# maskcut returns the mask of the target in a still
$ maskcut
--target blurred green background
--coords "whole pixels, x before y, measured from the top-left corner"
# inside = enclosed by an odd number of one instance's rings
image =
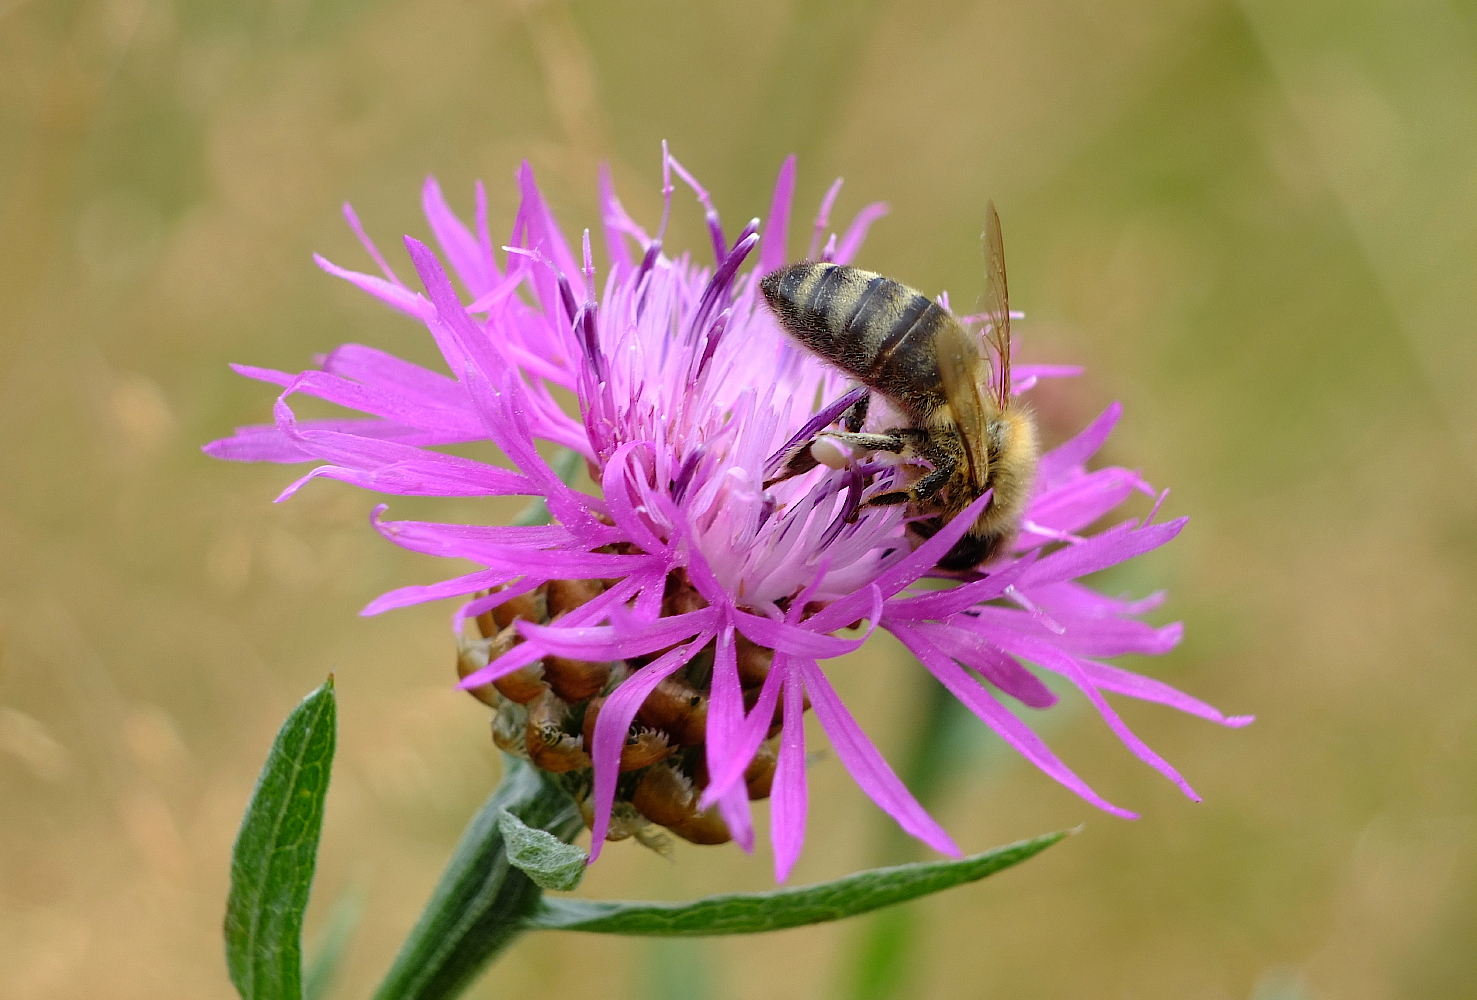
[[[0,0],[0,944],[0,997],[228,998],[219,938],[229,844],[275,726],[303,693],[337,670],[343,730],[309,931],[349,892],[367,901],[339,995],[365,997],[413,919],[464,821],[498,776],[483,709],[454,690],[446,605],[360,620],[355,612],[384,589],[448,575],[450,567],[392,548],[366,527],[371,497],[328,481],[274,507],[290,469],[209,462],[197,446],[270,414],[271,389],[230,375],[228,360],[294,369],[346,339],[430,361],[425,331],[314,268],[310,253],[367,267],[338,210],[349,199],[393,258],[399,233],[423,235],[418,185],[434,172],[462,212],[485,177],[495,233],[511,225],[516,163],[529,158],[569,233],[596,223],[595,166],[608,160],[632,214],[655,223],[661,139],[710,187],[732,230],[764,209],[779,160],[799,152],[802,212],[842,174],[841,218],[876,198],[892,202],[861,262],[966,303],[980,291],[978,236],[987,197],[1003,214],[1024,360],[1086,363],[1087,376],[1037,397],[1055,435],[1121,398],[1128,408],[1108,456],[1173,489],[1167,512],[1193,516],[1182,538],[1105,586],[1172,591],[1159,620],[1186,620],[1187,640],[1172,657],[1132,664],[1258,723],[1231,732],[1151,706],[1123,705],[1124,716],[1205,795],[1196,806],[1122,749],[1090,711],[1066,707],[1041,721],[1056,750],[1109,798],[1144,812],[1133,824],[1098,814],[978,733],[945,742],[930,801],[966,850],[1087,821],[1086,832],[1017,870],[879,918],[746,939],[655,944],[577,935],[529,937],[474,990],[474,997],[1006,997],[1210,1000],[1477,996],[1477,521],[1477,281],[1477,7],[1473,3],[1166,0],[1133,3],[753,2],[742,4],[348,0]],[[864,725],[897,764],[922,774],[915,734],[941,726],[930,688],[896,646],[880,641],[830,670]],[[608,852],[581,893],[674,898],[768,884],[768,854],[681,845],[672,863],[629,843]],[[829,757],[813,766],[810,835],[797,882],[912,856]],[[393,500],[396,515],[487,521],[516,506]],[[704,247],[700,215],[680,190],[672,244]]]

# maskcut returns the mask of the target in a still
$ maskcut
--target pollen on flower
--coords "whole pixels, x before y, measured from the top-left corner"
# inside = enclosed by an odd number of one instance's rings
[[[404,241],[421,288],[404,284],[349,210],[345,212],[380,274],[357,273],[319,258],[319,265],[426,326],[447,367],[435,372],[365,345],[344,344],[299,374],[242,366],[239,373],[281,387],[272,424],[243,427],[204,450],[230,460],[316,464],[278,499],[326,477],[392,496],[528,496],[541,502],[549,523],[512,525],[390,521],[377,506],[372,523],[390,542],[421,553],[467,560],[482,568],[438,583],[397,589],[370,603],[366,615],[444,597],[463,600],[453,617],[461,685],[491,708],[496,745],[562,777],[592,828],[592,861],[608,838],[657,842],[652,824],[693,842],[753,844],[750,800],[768,798],[777,878],[786,878],[802,847],[807,811],[805,714],[813,713],[840,761],[870,797],[908,832],[944,854],[960,853],[949,835],[921,808],[840,700],[820,664],[860,647],[877,628],[893,633],[940,683],[1034,765],[1099,809],[1132,817],[1091,790],[1005,703],[1047,710],[1058,700],[1039,675],[1055,673],[1084,696],[1129,750],[1195,797],[1179,772],[1132,733],[1103,696],[1112,693],[1160,703],[1230,726],[1246,724],[1160,682],[1105,661],[1128,654],[1161,654],[1178,644],[1181,626],[1145,624],[1162,593],[1136,601],[1099,594],[1082,579],[1170,541],[1185,522],[1130,519],[1094,528],[1132,493],[1154,493],[1135,471],[1087,467],[1120,416],[1117,403],[1065,444],[1043,454],[1014,541],[980,570],[939,579],[938,564],[990,501],[988,493],[923,541],[908,532],[909,508],[865,503],[920,476],[918,466],[810,448],[867,393],[784,334],[758,293],[760,278],[786,266],[795,160],[781,167],[767,218],[750,222],[730,241],[708,193],[663,149],[663,222],[652,234],[628,215],[602,171],[600,197],[605,266],[597,269],[589,232],[572,251],[526,164],[516,177],[522,199],[505,244],[494,240],[481,186],[470,227],[451,212],[435,181],[427,181],[422,202],[440,254],[413,238]],[[709,266],[664,246],[675,175],[691,188],[703,210],[715,256]],[[885,206],[869,206],[840,234],[825,235],[838,188],[833,185],[816,220],[808,258],[850,263]],[[535,448],[541,441],[588,468],[599,495],[578,491]],[[326,399],[360,415],[299,420],[290,404],[299,393]],[[489,439],[513,465],[502,468],[437,449]],[[1076,369],[1016,364],[1013,392]],[[573,393],[577,415],[560,407]]]

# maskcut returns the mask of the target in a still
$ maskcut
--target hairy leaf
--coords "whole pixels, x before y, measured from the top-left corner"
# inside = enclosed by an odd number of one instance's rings
[[[683,903],[543,899],[526,924],[531,929],[555,929],[631,935],[692,936],[758,933],[842,919],[981,879],[1026,860],[1065,837],[1069,831],[1061,831],[1008,845],[958,860],[924,862],[870,870],[815,885],[747,894],[717,895]]]
[[[563,841],[546,831],[529,827],[512,813],[505,810],[498,815],[498,822],[506,847],[509,863],[526,873],[539,888],[569,891],[578,886],[586,870],[588,854],[585,850]]]
[[[335,742],[336,707],[332,676],[295,709],[281,727],[262,770],[234,846],[224,931],[229,974],[243,1000],[302,1000],[301,927],[312,883]]]

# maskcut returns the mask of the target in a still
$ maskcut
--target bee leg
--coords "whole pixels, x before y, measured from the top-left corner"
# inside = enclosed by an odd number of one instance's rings
[[[931,499],[953,478],[957,465],[956,461],[933,455],[937,467],[913,484],[911,490],[912,498],[917,501],[926,501]]]
[[[899,453],[905,450],[909,438],[918,436],[919,432],[911,428],[901,428],[893,432],[880,434],[867,434],[851,432],[824,432],[816,437],[828,437],[858,450],[867,452],[880,451]],[[820,464],[811,452],[815,438],[794,447],[778,475],[763,484],[766,489],[778,483],[810,471]],[[869,397],[863,397],[863,403]]]
[[[901,453],[908,447],[903,433],[909,429],[901,429],[895,432],[880,433],[828,432],[824,435],[860,451],[867,452],[878,452]]]
[[[777,476],[764,482],[763,486],[766,490],[779,483],[810,471],[820,464],[811,453],[812,440],[803,442],[793,450]]]
[[[864,395],[845,412],[842,419],[842,426],[849,432],[856,433],[862,431],[869,409],[870,393]]]
[[[926,502],[934,497],[953,477],[957,468],[957,459],[950,454],[929,452],[926,456],[936,466],[907,490],[890,492],[873,497],[866,502],[865,506],[886,506],[904,503],[909,501]]]
[[[904,490],[880,494],[869,499],[863,506],[887,506],[905,503],[912,499],[910,491]]]

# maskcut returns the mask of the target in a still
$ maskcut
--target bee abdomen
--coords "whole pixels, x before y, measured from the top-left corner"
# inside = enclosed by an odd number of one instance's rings
[[[760,287],[787,331],[820,356],[894,399],[926,395],[940,383],[932,341],[942,325],[953,321],[946,312],[930,299],[906,285],[872,272],[833,263],[799,262],[764,277]]]

